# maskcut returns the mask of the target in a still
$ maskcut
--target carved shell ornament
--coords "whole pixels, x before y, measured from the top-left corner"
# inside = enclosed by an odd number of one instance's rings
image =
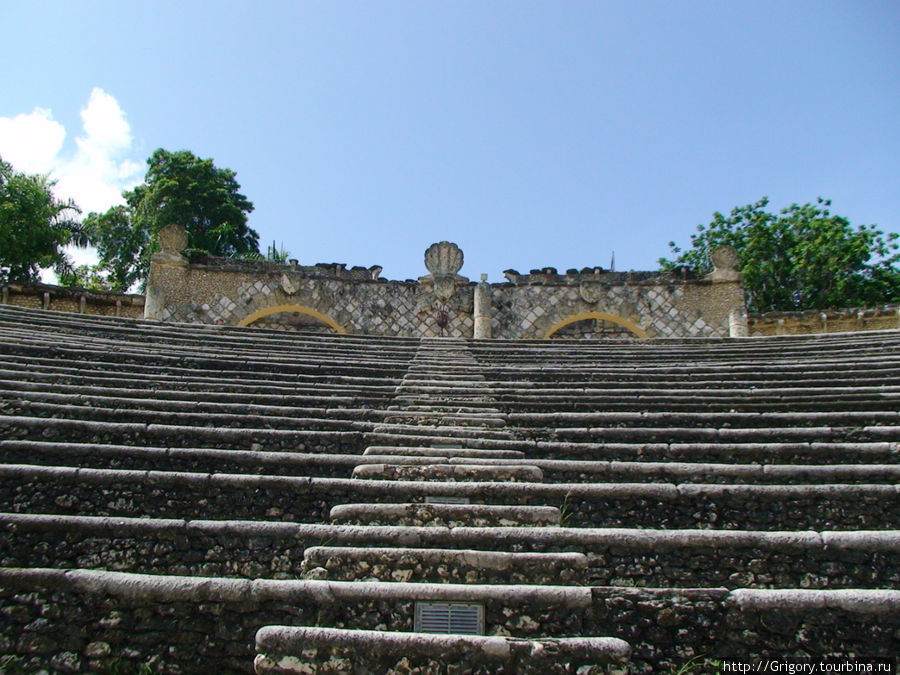
[[[447,241],[442,241],[431,245],[425,252],[425,264],[427,269],[434,277],[451,276],[455,276],[463,266],[464,258],[463,253],[459,247],[455,244]]]

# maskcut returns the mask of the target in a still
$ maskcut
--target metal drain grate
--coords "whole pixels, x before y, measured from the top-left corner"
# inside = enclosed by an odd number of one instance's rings
[[[417,602],[415,608],[415,624],[413,629],[417,632],[455,634],[484,635],[484,606],[479,603]]]
[[[442,496],[426,496],[424,502],[424,503],[429,504],[456,505],[467,505],[470,503],[469,499],[464,497]]]

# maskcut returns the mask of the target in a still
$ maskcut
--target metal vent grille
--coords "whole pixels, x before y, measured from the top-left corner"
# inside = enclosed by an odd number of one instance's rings
[[[429,633],[459,634],[484,635],[484,606],[478,603],[417,602],[415,609],[415,631]]]
[[[470,502],[468,498],[464,497],[442,496],[425,496],[425,504],[459,505],[468,505]]]

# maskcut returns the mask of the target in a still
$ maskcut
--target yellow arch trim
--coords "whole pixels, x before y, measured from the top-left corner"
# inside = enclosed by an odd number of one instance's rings
[[[598,319],[615,323],[624,327],[642,339],[651,337],[646,331],[634,322],[622,317],[603,312],[586,312],[569,317],[553,325],[544,335],[544,339],[549,338],[559,330],[566,326],[579,321],[591,319]]]
[[[275,313],[286,312],[294,312],[308,315],[318,319],[332,328],[339,334],[346,334],[347,330],[325,314],[306,306],[300,305],[284,304],[258,310],[250,314],[238,322],[237,326],[244,327],[249,325],[260,319]]]

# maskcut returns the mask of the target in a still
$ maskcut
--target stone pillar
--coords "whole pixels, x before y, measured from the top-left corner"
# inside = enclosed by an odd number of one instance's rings
[[[723,246],[712,250],[710,256],[715,270],[704,278],[708,281],[713,282],[713,301],[717,308],[717,312],[722,319],[726,319],[729,337],[747,337],[749,333],[748,321],[745,298],[742,281],[742,276],[738,269],[739,262],[736,251],[730,246]],[[709,312],[704,315],[713,313]]]
[[[492,336],[491,287],[487,282],[487,274],[481,274],[481,280],[476,286],[474,293],[474,305],[473,309],[474,327],[474,338],[479,339],[490,339]]]
[[[746,311],[743,307],[732,310],[729,314],[729,337],[748,337],[749,334],[748,319]]]
[[[187,246],[187,233],[181,226],[172,224],[161,229],[158,234],[161,250],[152,255],[145,296],[144,318],[158,320],[163,319],[163,310],[170,304],[184,302],[184,290],[188,261],[181,253]]]

